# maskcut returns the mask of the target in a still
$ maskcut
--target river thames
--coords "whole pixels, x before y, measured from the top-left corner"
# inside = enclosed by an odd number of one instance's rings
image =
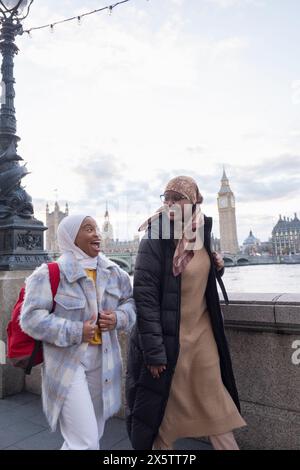
[[[252,265],[237,267],[226,267],[223,279],[227,292],[275,293],[300,293],[300,264],[291,265],[283,264],[276,264],[272,265]]]
[[[300,293],[300,264],[291,265],[283,264],[276,264],[272,265],[253,265],[237,267],[226,267],[223,279],[226,288],[228,292],[246,292],[269,293]]]

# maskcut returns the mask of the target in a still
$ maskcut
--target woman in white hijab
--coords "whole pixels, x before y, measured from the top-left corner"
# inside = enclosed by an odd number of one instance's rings
[[[56,428],[58,421],[64,439],[63,450],[76,450],[99,449],[99,441],[102,436],[106,420],[119,410],[121,403],[121,388],[122,366],[117,331],[121,329],[129,331],[135,322],[135,308],[129,276],[100,252],[101,237],[97,224],[93,218],[85,215],[72,215],[63,219],[58,228],[57,237],[62,256],[57,260],[60,271],[60,283],[54,299],[55,307],[51,315],[53,302],[47,265],[42,265],[26,280],[26,293],[20,320],[22,329],[33,338],[43,341],[44,362],[42,368],[42,386],[43,408],[52,430]]]

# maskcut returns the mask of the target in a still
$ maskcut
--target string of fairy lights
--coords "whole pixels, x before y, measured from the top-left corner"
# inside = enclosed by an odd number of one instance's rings
[[[81,25],[82,19],[85,17],[102,12],[107,11],[110,16],[114,9],[119,6],[126,3],[130,2],[132,0],[121,0],[113,4],[107,5],[103,7],[74,16],[57,21],[46,24],[40,26],[34,27],[24,30],[24,33],[27,33],[30,38],[33,31],[45,29],[49,29],[53,33],[56,26],[65,23],[73,21],[78,23],[78,25]],[[148,1],[150,0],[145,0]]]

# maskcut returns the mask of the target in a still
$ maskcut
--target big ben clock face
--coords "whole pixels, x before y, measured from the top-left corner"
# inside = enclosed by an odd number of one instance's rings
[[[226,208],[228,205],[227,197],[221,197],[219,201],[219,207],[222,208]]]

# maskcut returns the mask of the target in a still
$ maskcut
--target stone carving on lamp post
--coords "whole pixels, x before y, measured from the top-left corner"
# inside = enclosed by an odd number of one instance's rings
[[[0,50],[2,57],[2,64],[1,68],[2,76],[2,94],[0,114],[0,270],[15,270],[32,269],[44,262],[49,260],[48,255],[44,248],[43,232],[47,229],[42,222],[35,219],[32,199],[21,184],[22,179],[29,173],[26,164],[22,164],[23,158],[17,154],[17,147],[20,139],[16,134],[16,114],[14,104],[15,93],[14,64],[14,56],[18,54],[19,50],[15,43],[16,36],[23,34],[22,21],[28,16],[33,0],[0,0]]]

